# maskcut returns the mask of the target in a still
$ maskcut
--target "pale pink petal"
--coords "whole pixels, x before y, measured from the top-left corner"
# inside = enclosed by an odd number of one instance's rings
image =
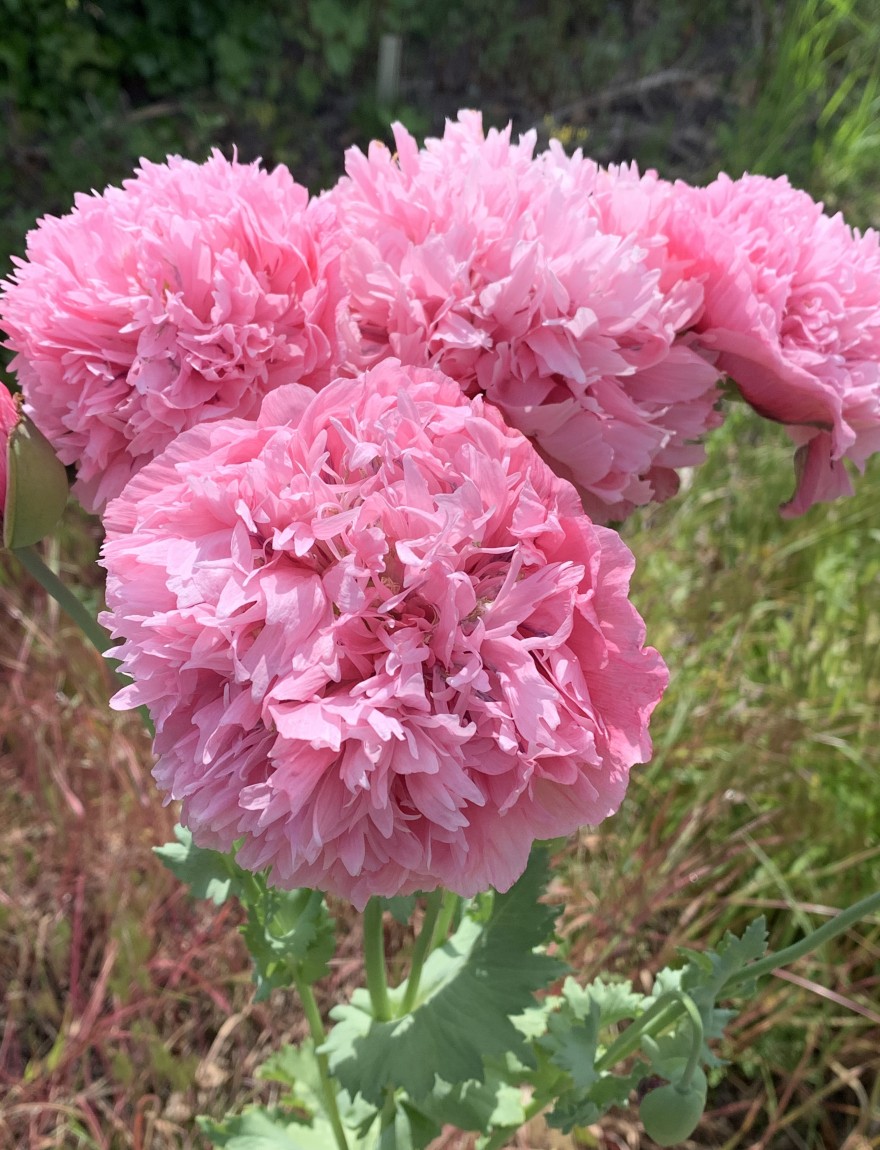
[[[283,166],[270,173],[253,164],[230,163],[217,151],[201,166],[174,156],[162,165],[143,160],[134,178],[99,195],[77,195],[73,212],[61,218],[45,217],[27,237],[27,257],[2,284],[0,319],[26,401],[26,409],[65,463],[77,465],[75,494],[88,509],[100,512],[139,468],[164,449],[179,432],[207,419],[256,415],[265,395],[280,385],[298,383],[315,390],[329,380],[337,358],[335,248],[326,206],[316,204]]]
[[[787,516],[804,513],[812,504],[851,492],[844,459],[851,459],[859,468],[880,446],[880,238],[872,229],[863,235],[847,226],[840,214],[830,218],[808,194],[791,187],[787,180],[748,175],[736,180],[723,175],[703,190],[679,187],[666,225],[674,251],[689,275],[703,283],[704,306],[693,328],[698,341],[732,379],[751,406],[763,416],[786,425],[799,446],[797,456],[798,490],[783,510]]]
[[[390,354],[412,365],[433,365],[457,381],[468,396],[483,392],[511,424],[529,436],[557,472],[573,481],[598,517],[622,520],[635,506],[666,497],[677,485],[674,468],[699,462],[704,431],[718,424],[715,356],[688,334],[703,305],[703,289],[698,276],[686,277],[664,230],[674,186],[631,169],[602,170],[578,154],[570,159],[557,146],[536,157],[534,132],[513,143],[510,130],[484,132],[479,113],[462,112],[439,139],[429,139],[421,150],[401,125],[395,125],[396,157],[380,144],[347,153],[347,174],[327,196],[339,236],[341,277],[347,293],[339,314],[346,370],[354,374]]]
[[[319,887],[363,905],[367,898],[446,886],[469,896],[491,885],[506,890],[523,871],[533,840],[563,834],[613,813],[623,797],[629,769],[650,755],[647,721],[666,684],[666,672],[627,596],[633,559],[615,532],[595,527],[581,512],[575,491],[545,466],[523,435],[507,427],[496,410],[437,371],[386,361],[359,379],[339,379],[303,404],[301,392],[285,388],[265,402],[258,420],[219,420],[185,432],[137,474],[106,512],[107,624],[122,643],[114,652],[134,682],[116,697],[114,706],[148,706],[156,724],[157,782],[181,807],[198,843],[237,852],[242,866],[270,869],[273,883]]]

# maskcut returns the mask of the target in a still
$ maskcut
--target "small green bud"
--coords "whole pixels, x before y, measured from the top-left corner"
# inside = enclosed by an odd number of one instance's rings
[[[696,1128],[705,1109],[707,1090],[707,1082],[703,1072],[697,1068],[687,1088],[677,1084],[668,1084],[653,1090],[645,1096],[640,1105],[639,1113],[647,1134],[661,1147],[670,1147],[677,1145],[691,1135]]]
[[[6,486],[2,512],[3,546],[13,549],[30,546],[51,533],[62,514],[67,503],[68,489],[66,471],[47,440],[26,415],[19,411],[19,418],[9,433],[7,442],[0,446],[6,453]]]

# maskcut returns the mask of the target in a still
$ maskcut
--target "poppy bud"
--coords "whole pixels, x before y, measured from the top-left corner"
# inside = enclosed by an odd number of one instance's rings
[[[697,1069],[688,1085],[684,1087],[681,1083],[665,1085],[650,1091],[640,1102],[639,1114],[648,1136],[660,1146],[669,1147],[677,1145],[692,1134],[702,1116],[706,1104],[707,1084],[705,1076],[701,1070]]]

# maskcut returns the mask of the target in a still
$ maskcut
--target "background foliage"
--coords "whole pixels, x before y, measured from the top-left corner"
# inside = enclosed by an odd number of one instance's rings
[[[200,159],[213,144],[288,165],[313,190],[336,178],[345,146],[384,133],[394,114],[423,135],[463,105],[483,107],[488,122],[549,132],[605,161],[633,159],[696,182],[720,169],[783,172],[863,226],[879,219],[880,28],[869,0],[616,0],[497,0],[263,0],[0,0],[0,258],[23,251],[25,230],[40,213],[68,211],[74,192],[125,178],[141,154],[157,160],[172,150]],[[704,945],[766,912],[776,948],[878,885],[880,878],[880,532],[876,511],[880,468],[876,459],[851,499],[785,523],[775,510],[793,486],[785,434],[742,410],[714,435],[708,463],[688,477],[679,498],[632,519],[624,533],[638,558],[635,599],[674,676],[653,727],[657,752],[652,765],[635,773],[625,809],[596,832],[587,830],[559,856],[552,901],[565,901],[559,950],[584,981],[609,968],[645,987],[680,945]],[[202,1145],[191,1118],[278,1096],[254,1071],[270,1050],[306,1033],[293,996],[279,991],[256,1003],[234,907],[190,903],[149,849],[171,838],[174,811],[162,808],[149,780],[149,748],[134,716],[107,715],[104,670],[63,618],[5,557],[0,564],[0,597],[8,617],[0,649],[0,1146],[162,1150]],[[738,1023],[695,1146],[764,1150],[860,1150],[880,1146],[880,926],[867,924],[766,987]],[[98,605],[97,526],[72,510],[46,557]],[[321,990],[325,1007],[361,980],[358,931],[344,906],[333,906],[346,940]],[[612,1148],[649,1146],[631,1113],[625,1111],[563,1144]],[[401,36],[402,60],[396,96],[379,103],[376,62],[383,32]],[[408,938],[390,919],[386,928],[404,970]],[[545,1132],[532,1127],[521,1144],[549,1147]]]
[[[266,0],[257,6],[242,0],[0,0],[0,221],[0,252],[21,252],[24,232],[39,213],[67,211],[74,192],[122,180],[142,155],[158,161],[173,150],[200,159],[212,145],[238,146],[242,158],[286,163],[314,190],[336,177],[345,145],[384,133],[395,115],[419,134],[442,129],[443,118],[464,106],[483,107],[489,122],[537,128],[583,144],[601,161],[631,160],[697,181],[722,167],[789,173],[798,184],[815,186],[864,224],[876,206],[880,96],[880,30],[869,0],[807,0],[798,4],[758,0],[549,0],[496,0]],[[378,102],[377,61],[381,37],[398,34],[403,51],[398,84]]]

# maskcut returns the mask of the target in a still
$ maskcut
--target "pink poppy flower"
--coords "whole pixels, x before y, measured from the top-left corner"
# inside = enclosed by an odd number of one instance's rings
[[[604,173],[579,155],[570,160],[558,148],[534,158],[534,132],[512,144],[509,130],[483,132],[479,113],[462,112],[441,139],[429,139],[422,151],[401,125],[394,125],[396,155],[374,142],[366,156],[354,148],[347,154],[347,175],[325,198],[336,215],[343,251],[339,270],[347,293],[342,332],[349,370],[356,372],[391,354],[410,364],[435,366],[457,380],[468,395],[484,394],[512,424],[532,439],[557,472],[577,484],[594,519],[621,519],[635,506],[668,496],[677,487],[676,467],[700,461],[703,451],[694,441],[720,420],[715,412],[717,371],[693,347],[687,332],[702,304],[702,287],[696,279],[681,283],[666,265],[665,238],[658,224],[669,186],[629,169]]]
[[[138,469],[166,447],[179,432],[205,419],[255,415],[265,394],[283,381],[319,387],[329,380],[334,356],[335,302],[330,293],[332,256],[304,190],[283,167],[270,172],[226,159],[217,151],[201,166],[172,156],[165,165],[143,161],[135,177],[100,194],[77,195],[73,212],[61,218],[45,217],[28,237],[27,257],[2,286],[0,317],[30,415],[64,462],[79,468],[74,493],[89,510],[100,511]]]
[[[124,642],[114,652],[134,682],[115,697],[115,707],[148,706],[156,725],[156,777],[201,845],[227,850],[241,838],[238,861],[253,870],[269,867],[274,884],[328,889],[362,907],[369,897],[446,886],[465,895],[510,886],[524,869],[533,840],[564,834],[613,813],[623,798],[630,766],[649,757],[648,719],[666,684],[666,669],[657,652],[644,646],[644,625],[627,597],[633,557],[615,532],[593,525],[583,514],[576,494],[490,406],[464,397],[458,384],[438,372],[385,361],[360,379],[340,379],[315,396],[296,384],[266,397],[259,419],[214,421],[184,433],[139,473],[107,508],[103,563],[108,572],[106,625]]]
[[[676,253],[690,264],[687,274],[702,279],[706,304],[696,326],[702,345],[717,358],[718,366],[735,381],[743,396],[760,414],[787,425],[797,446],[798,487],[783,514],[798,515],[814,504],[853,491],[843,460],[849,458],[860,468],[880,446],[880,245],[876,231],[861,234],[848,227],[840,214],[830,218],[807,193],[792,188],[787,180],[748,175],[734,181],[723,174],[705,189],[682,189],[669,228]]]

